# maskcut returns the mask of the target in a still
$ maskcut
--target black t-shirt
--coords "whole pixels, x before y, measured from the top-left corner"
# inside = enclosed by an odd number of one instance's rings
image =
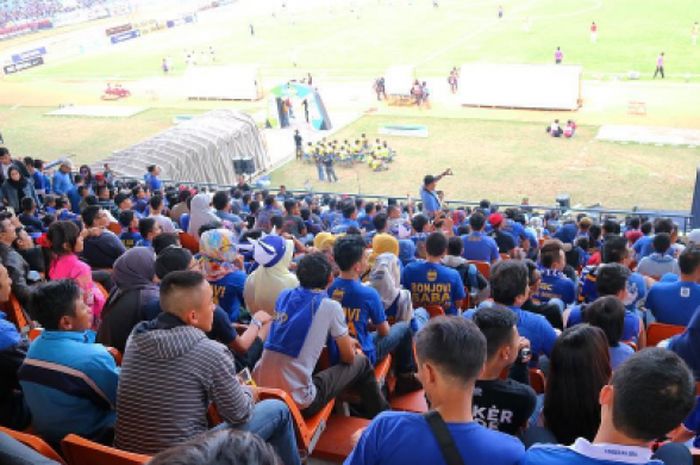
[[[289,233],[296,237],[300,239],[302,230],[304,230],[306,226],[303,220],[300,216],[291,215],[283,216],[283,223],[284,231]]]
[[[294,139],[296,147],[301,147],[302,145],[302,139],[301,135],[297,134],[295,136],[294,134]]]
[[[498,380],[477,380],[473,396],[473,417],[474,421],[488,428],[500,431],[507,434],[516,435],[527,423],[535,408],[536,402],[536,394],[530,386],[520,383],[512,379]]]

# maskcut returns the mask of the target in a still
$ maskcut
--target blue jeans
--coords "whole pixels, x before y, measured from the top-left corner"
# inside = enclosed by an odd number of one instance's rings
[[[415,363],[413,359],[412,336],[412,331],[409,322],[403,321],[391,325],[389,334],[384,337],[380,337],[376,331],[372,333],[376,354],[376,360],[380,361],[386,357],[391,352],[394,357],[393,363],[398,374],[403,374],[416,372]]]
[[[324,165],[320,164],[321,165],[317,164],[316,167],[317,167],[318,177],[320,181],[324,181],[325,175],[325,169]]]
[[[256,434],[274,447],[277,453],[285,465],[297,465],[301,464],[294,431],[292,417],[286,404],[279,400],[272,399],[261,401],[255,404],[253,415],[247,423],[236,425],[223,423],[214,429],[229,428],[247,431]]]

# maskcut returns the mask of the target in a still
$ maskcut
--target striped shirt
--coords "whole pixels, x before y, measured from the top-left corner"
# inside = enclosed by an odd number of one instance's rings
[[[208,430],[206,414],[209,404],[214,402],[220,416],[229,423],[236,424],[247,422],[252,415],[254,404],[252,392],[237,382],[233,356],[225,346],[208,338],[202,330],[179,323],[167,329],[161,329],[163,320],[176,318],[171,315],[164,314],[155,320],[138,324],[127,342],[123,361],[117,398],[117,418],[115,440],[115,447],[139,453],[154,454]]]

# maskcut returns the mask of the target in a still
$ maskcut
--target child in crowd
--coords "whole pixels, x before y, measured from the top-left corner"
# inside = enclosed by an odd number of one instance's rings
[[[125,210],[120,212],[119,217],[119,223],[122,229],[122,232],[119,237],[122,242],[127,249],[133,248],[143,239],[139,232],[139,220],[134,210]]]
[[[146,217],[139,220],[138,227],[140,237],[141,235],[141,240],[138,241],[136,245],[140,247],[152,247],[152,243],[153,239],[161,233],[160,225],[154,218],[150,217]]]
[[[47,238],[50,243],[50,254],[51,258],[48,273],[50,280],[69,279],[75,280],[81,290],[81,296],[86,305],[90,308],[94,319],[93,327],[97,328],[101,312],[105,303],[106,297],[99,287],[93,281],[90,266],[80,260],[78,256],[83,250],[83,240],[88,233],[86,229],[81,232],[79,227],[75,223],[68,221],[57,221],[49,227]]]

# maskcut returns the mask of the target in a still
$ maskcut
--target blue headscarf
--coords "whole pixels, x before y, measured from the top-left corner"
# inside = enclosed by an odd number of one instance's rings
[[[408,239],[400,239],[399,242],[399,257],[403,265],[405,266],[412,262],[416,260],[416,245],[412,240]]]

